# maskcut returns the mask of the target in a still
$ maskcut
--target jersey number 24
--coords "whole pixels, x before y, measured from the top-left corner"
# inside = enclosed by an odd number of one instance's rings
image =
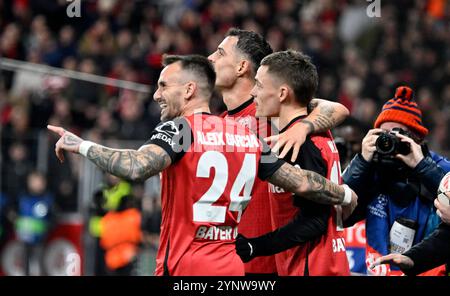
[[[239,172],[235,180],[229,180],[228,162],[226,158],[221,152],[215,151],[207,151],[201,155],[198,164],[196,174],[197,178],[209,178],[213,167],[215,171],[214,178],[210,187],[201,197],[198,201],[193,204],[193,218],[194,222],[201,222],[224,223],[227,210],[238,212],[237,218],[237,222],[239,222],[243,211],[246,207],[251,198],[251,193],[256,175],[256,154],[246,154]],[[232,181],[233,183],[230,193],[230,202],[229,207],[217,205],[213,205],[224,193],[226,187],[229,181]]]

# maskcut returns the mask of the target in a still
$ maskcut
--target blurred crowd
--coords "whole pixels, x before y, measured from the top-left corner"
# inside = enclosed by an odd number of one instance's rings
[[[445,0],[381,0],[381,17],[367,17],[367,6],[371,3],[364,0],[317,0],[313,1],[281,0],[264,1],[218,0],[183,0],[137,1],[115,0],[81,1],[80,17],[69,18],[66,13],[68,0],[0,0],[0,57],[19,60],[149,85],[151,91],[147,93],[22,70],[12,71],[1,69],[0,76],[1,189],[0,206],[16,203],[23,191],[33,191],[25,185],[30,175],[44,179],[42,184],[54,199],[58,210],[68,212],[77,210],[77,193],[80,168],[75,155],[61,165],[54,156],[53,145],[56,139],[49,136],[45,129],[47,124],[60,125],[96,142],[135,141],[133,145],[142,144],[159,121],[159,107],[152,101],[152,95],[161,67],[161,58],[164,53],[184,54],[195,53],[207,55],[214,51],[228,29],[234,27],[255,31],[264,35],[275,51],[289,48],[302,51],[311,56],[318,69],[320,81],[317,97],[342,102],[352,113],[348,125],[357,128],[358,140],[370,128],[383,103],[387,101],[398,85],[410,85],[415,91],[415,97],[424,115],[424,123],[431,131],[428,141],[432,149],[448,156],[450,148],[450,52],[450,7]],[[220,99],[217,94],[211,109],[218,113],[224,109]],[[47,168],[45,177],[35,173],[39,166]],[[39,154],[47,153],[45,165],[39,164]],[[50,140],[47,146],[40,145],[39,137]]]

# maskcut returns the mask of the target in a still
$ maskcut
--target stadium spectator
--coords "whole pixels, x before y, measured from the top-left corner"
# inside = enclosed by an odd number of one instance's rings
[[[148,136],[148,130],[154,128],[154,125],[152,125],[143,118],[143,111],[144,111],[142,99],[138,95],[135,91],[127,91],[127,95],[122,97],[121,103],[119,109],[120,122],[118,134],[119,138],[126,140],[137,140],[137,141],[146,139]]]
[[[262,144],[251,132],[234,121],[209,115],[209,103],[214,87],[216,76],[213,68],[207,59],[200,56],[167,56],[164,60],[165,67],[161,73],[154,98],[160,105],[162,123],[154,130],[149,141],[138,150],[124,150],[108,148],[82,139],[60,127],[49,126],[50,130],[62,136],[56,145],[55,151],[58,158],[64,160],[63,150],[82,154],[102,169],[121,178],[132,180],[143,180],[162,171],[162,215],[161,238],[157,259],[156,275],[244,275],[244,266],[235,251],[234,245],[238,224],[246,205],[250,200],[256,173],[260,179],[268,179],[271,183],[315,201],[330,204],[355,203],[357,198],[349,188],[333,184],[314,172],[294,168],[267,151],[263,154]],[[245,138],[245,147],[237,140],[237,136]],[[211,183],[208,179],[214,167],[215,176]]]
[[[29,154],[29,149],[24,142],[17,141],[12,143],[9,147],[7,157],[3,167],[2,168],[2,183],[3,191],[14,200],[18,197],[19,194],[23,189],[24,184],[26,184],[26,179],[28,175],[33,169],[32,165],[30,163]]]
[[[105,249],[100,245],[100,241],[103,236],[101,222],[102,218],[110,211],[117,210],[122,199],[131,193],[131,186],[127,181],[122,181],[118,178],[106,173],[105,180],[94,193],[89,205],[89,234],[93,237],[95,242],[94,255],[94,275],[108,275],[108,269],[105,262]]]
[[[105,184],[94,195],[91,211],[91,215],[89,223],[90,234],[96,238],[96,250],[95,275],[136,275],[137,267],[137,259],[139,247],[142,240],[141,221],[141,214],[137,206],[136,199],[132,193],[132,188],[131,184],[111,175],[107,175]]]
[[[38,273],[32,273],[37,270],[31,267],[37,263],[38,267],[42,261],[43,244],[50,230],[53,226],[52,220],[55,210],[54,197],[51,193],[47,191],[47,182],[45,177],[41,172],[33,171],[27,177],[27,184],[26,191],[21,193],[18,198],[15,226],[16,234],[18,240],[24,243],[25,247],[25,275],[38,275],[42,272],[40,267]]]
[[[369,129],[364,126],[362,122],[352,117],[348,117],[342,124],[336,128],[332,130],[336,146],[339,152],[339,156],[341,165],[341,168],[346,168],[355,155],[361,152],[361,144],[362,140]]]
[[[436,215],[433,205],[434,196],[429,192],[436,192],[438,185],[437,179],[433,177],[441,170],[450,171],[450,163],[441,156],[428,150],[424,140],[429,131],[422,123],[421,112],[414,100],[412,90],[408,87],[402,86],[396,90],[394,98],[385,103],[382,110],[374,124],[374,128],[369,131],[362,142],[362,152],[356,155],[343,174],[344,182],[357,192],[362,199],[350,218],[346,221],[346,225],[351,225],[365,218],[367,240],[366,261],[368,266],[378,257],[395,251],[402,253],[422,240],[436,228]],[[386,266],[380,266],[376,270],[368,271],[381,275],[393,275],[401,273],[396,267],[390,269]],[[401,141],[390,144],[387,136],[383,134],[383,141],[381,134],[388,131]],[[440,273],[440,270],[433,270],[430,274]]]

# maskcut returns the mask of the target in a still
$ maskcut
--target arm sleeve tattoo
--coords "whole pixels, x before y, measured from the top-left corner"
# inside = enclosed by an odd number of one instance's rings
[[[286,190],[315,202],[323,204],[341,204],[344,199],[345,192],[342,187],[329,181],[317,173],[311,171],[298,169],[287,163],[284,163],[268,180],[269,182]]]
[[[337,112],[332,105],[325,103],[320,104],[316,101],[311,101],[308,107],[308,112],[311,114],[301,122],[309,126],[310,134],[319,132],[323,132],[335,127],[338,122],[336,117],[338,116]]]
[[[190,145],[192,140],[191,130],[187,121],[183,118],[177,118],[172,121],[163,122],[156,127],[152,132],[148,141],[138,150],[131,150],[113,149],[97,145],[91,147],[87,154],[87,158],[104,170],[121,178],[133,181],[142,181],[160,172],[173,163],[179,160]]]
[[[147,145],[138,150],[113,149],[99,145],[95,145],[90,147],[87,154],[87,158],[103,170],[118,177],[132,181],[143,181],[152,176],[162,171],[171,164],[171,159],[165,150],[156,145]]]

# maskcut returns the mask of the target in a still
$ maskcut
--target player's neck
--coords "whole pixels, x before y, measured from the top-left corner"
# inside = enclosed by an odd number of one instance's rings
[[[220,90],[225,104],[228,110],[233,110],[237,108],[243,104],[248,101],[251,96],[251,91],[254,85],[254,82],[248,79],[238,79],[234,85],[230,88]]]
[[[307,107],[303,107],[296,105],[288,104],[290,105],[282,105],[280,109],[279,124],[279,130],[281,130],[287,126],[291,121],[297,117],[305,115],[307,115]]]
[[[210,110],[209,105],[210,104],[205,101],[190,101],[186,106],[184,111],[182,113],[183,116],[187,116],[191,115],[195,113],[211,113]]]

